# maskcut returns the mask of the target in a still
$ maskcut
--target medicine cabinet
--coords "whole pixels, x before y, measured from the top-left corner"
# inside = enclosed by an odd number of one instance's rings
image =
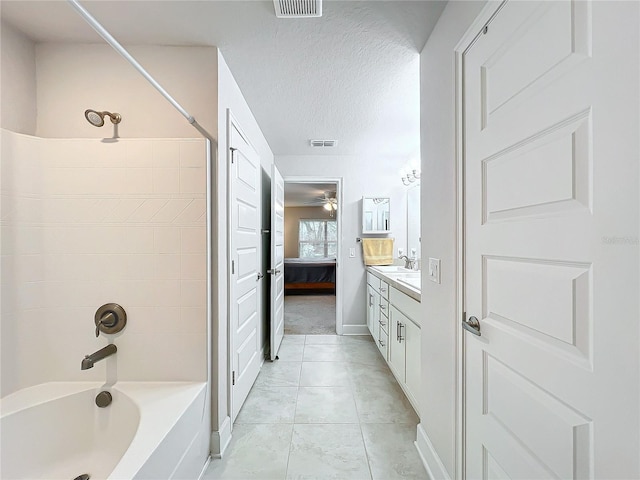
[[[362,234],[383,234],[390,233],[390,199],[387,197],[363,197],[362,202]]]

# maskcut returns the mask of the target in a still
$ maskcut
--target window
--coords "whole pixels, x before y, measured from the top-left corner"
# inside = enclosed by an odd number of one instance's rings
[[[299,220],[299,258],[324,258],[336,256],[337,240],[337,224],[335,220]]]

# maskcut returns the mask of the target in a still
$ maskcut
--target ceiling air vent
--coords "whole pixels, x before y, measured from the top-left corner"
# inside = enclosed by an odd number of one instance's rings
[[[317,17],[322,17],[322,0],[273,0],[275,9],[276,16],[279,18],[294,18]]]
[[[310,140],[310,145],[313,147],[332,147],[336,145],[337,144],[337,140]]]

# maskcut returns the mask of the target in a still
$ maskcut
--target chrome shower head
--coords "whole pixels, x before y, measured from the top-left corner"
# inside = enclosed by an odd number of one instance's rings
[[[100,112],[93,110],[89,109],[85,111],[85,118],[93,125],[97,127],[102,127],[104,124],[104,119],[105,115],[108,116],[113,124],[118,124],[122,119],[120,114],[116,113],[107,112],[107,111]]]

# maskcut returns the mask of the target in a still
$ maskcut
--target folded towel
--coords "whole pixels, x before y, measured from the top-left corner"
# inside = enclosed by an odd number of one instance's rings
[[[394,238],[364,238],[362,242],[364,261],[365,265],[391,265],[393,262],[393,246]]]

